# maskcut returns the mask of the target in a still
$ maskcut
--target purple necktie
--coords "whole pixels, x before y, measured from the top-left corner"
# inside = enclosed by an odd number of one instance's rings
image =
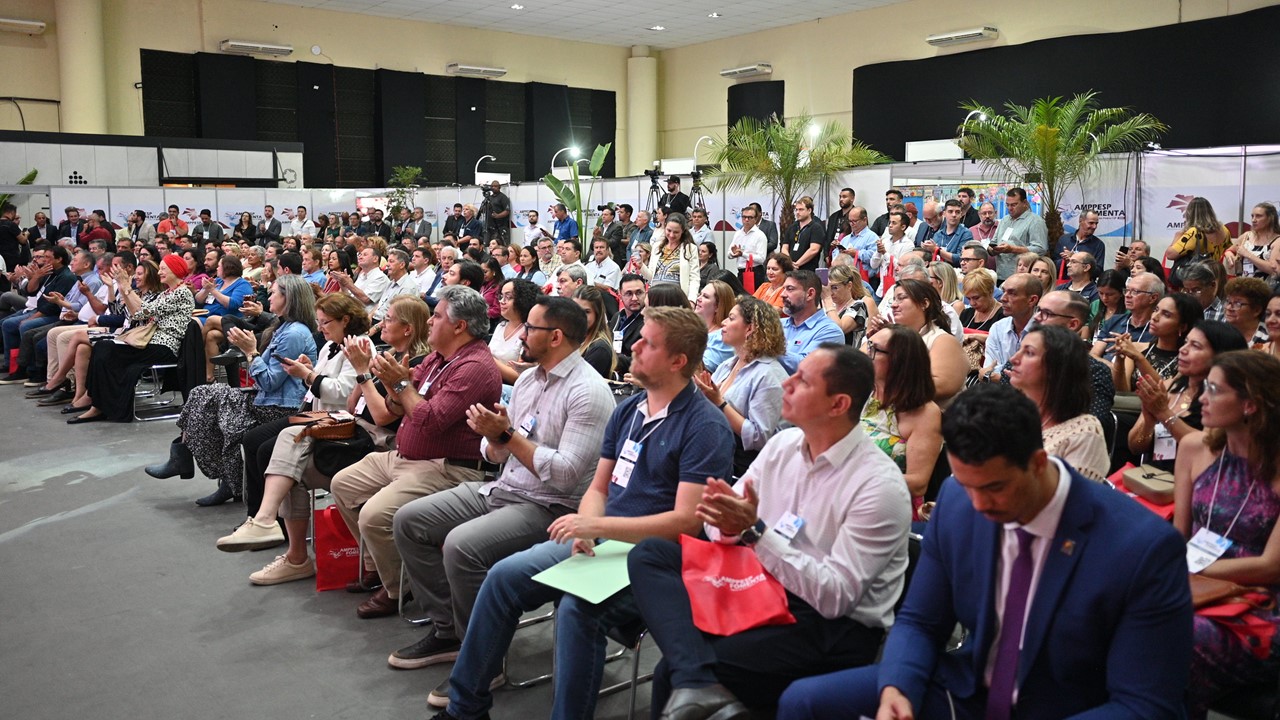
[[[1019,551],[1011,569],[998,644],[987,701],[986,720],[1007,720],[1012,717],[1013,695],[1017,681],[1019,661],[1020,644],[1034,567],[1031,544],[1035,536],[1021,528],[1015,531],[1019,546]]]

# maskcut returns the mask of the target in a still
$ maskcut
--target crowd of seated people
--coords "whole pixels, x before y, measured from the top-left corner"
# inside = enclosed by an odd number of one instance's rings
[[[490,233],[465,205],[436,238],[418,209],[392,223],[355,213],[254,222],[246,212],[233,230],[168,217],[156,228],[135,213],[113,241],[102,213],[42,235],[20,230],[13,206],[0,206],[0,245],[11,290],[0,296],[7,373],[0,383],[26,386],[37,406],[61,408],[71,424],[130,420],[142,369],[196,354],[205,382],[189,389],[168,459],[145,468],[152,477],[213,480],[201,507],[244,500],[246,518],[214,547],[227,552],[285,546],[282,553],[248,578],[255,585],[287,584],[316,574],[306,539],[310,489],[327,489],[364,551],[354,591],[360,619],[391,616],[408,596],[432,619],[427,634],[388,655],[399,670],[455,662],[450,678],[427,695],[442,720],[485,718],[503,681],[501,662],[522,613],[557,601],[554,717],[592,715],[609,629],[646,626],[662,652],[652,688],[654,717],[731,719],[774,706],[785,719],[864,716],[1063,717],[1092,708],[1121,708],[1137,717],[1202,717],[1217,698],[1280,673],[1280,661],[1220,622],[1191,613],[1185,543],[1221,548],[1200,565],[1201,575],[1268,589],[1280,586],[1280,476],[1273,433],[1280,410],[1280,293],[1274,292],[1274,208],[1258,205],[1252,234],[1233,242],[1201,201],[1188,205],[1188,221],[1216,250],[1166,270],[1140,240],[1107,262],[1089,225],[1058,240],[1052,258],[1042,222],[1011,189],[1001,220],[969,190],[915,218],[894,189],[875,223],[847,187],[825,226],[808,199],[797,204],[798,225],[770,237],[755,206],[719,269],[704,210],[659,208],[657,229],[626,205],[595,230],[589,258],[567,216],[513,244]],[[785,592],[782,601],[795,621],[716,636],[702,631],[681,577],[683,534],[746,547]],[[539,571],[610,542],[631,542],[631,586],[595,606],[531,580]],[[1171,525],[1105,482],[1126,461],[1167,469],[1175,478]],[[364,441],[345,455],[326,452],[289,419],[305,410],[350,412]],[[1280,613],[1255,608],[1253,630],[1272,638]],[[942,653],[957,623],[969,633],[959,652]],[[925,532],[907,584],[911,527]]]

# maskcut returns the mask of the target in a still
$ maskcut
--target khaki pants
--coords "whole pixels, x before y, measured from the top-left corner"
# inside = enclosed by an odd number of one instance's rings
[[[363,539],[365,547],[373,561],[388,595],[393,598],[399,598],[401,561],[393,539],[393,521],[396,511],[409,501],[454,487],[463,482],[476,482],[483,479],[483,471],[447,465],[443,459],[423,460],[407,460],[394,451],[371,454],[334,476],[331,489],[340,513],[353,535]]]
[[[72,341],[78,338],[87,338],[87,325],[68,325],[53,328],[46,337],[47,347],[47,372],[46,377],[51,377],[57,373],[60,365],[59,361],[60,355],[69,345]],[[77,377],[77,381],[83,381]]]

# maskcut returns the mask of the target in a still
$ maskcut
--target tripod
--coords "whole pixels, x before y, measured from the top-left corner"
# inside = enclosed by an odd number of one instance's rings
[[[690,193],[690,200],[691,208],[697,209],[706,210],[704,193],[702,184],[700,180],[701,173],[695,170],[691,173],[692,185]]]
[[[656,174],[650,176],[651,178],[651,183],[645,208],[647,213],[652,221],[660,202],[660,200],[663,195],[659,186]]]

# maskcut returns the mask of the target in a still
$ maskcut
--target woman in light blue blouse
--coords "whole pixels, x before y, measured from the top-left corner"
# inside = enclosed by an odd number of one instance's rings
[[[192,459],[206,476],[219,482],[216,492],[196,501],[201,506],[219,505],[242,495],[243,461],[239,445],[245,431],[255,426],[297,413],[307,391],[302,381],[285,370],[280,357],[295,360],[305,355],[313,366],[318,361],[314,335],[316,328],[314,294],[309,284],[299,275],[282,275],[276,282],[269,298],[270,311],[277,316],[276,322],[264,332],[260,343],[252,333],[236,328],[229,330],[228,341],[243,351],[249,362],[247,371],[253,382],[253,390],[247,393],[224,384],[211,383],[193,388],[177,423],[183,434],[172,445],[168,464],[148,466],[146,472],[154,477],[193,476]]]
[[[734,474],[739,477],[744,473],[767,441],[777,430],[780,422],[783,390],[782,383],[788,376],[777,359],[785,352],[785,343],[780,319],[772,306],[756,298],[741,296],[724,321],[721,336],[724,343],[732,349],[733,355],[719,365],[713,375],[704,369],[695,374],[694,380],[709,400],[724,413],[735,435]]]
[[[694,309],[707,325],[708,333],[708,340],[703,359],[703,365],[706,370],[713,373],[726,360],[733,356],[734,350],[722,340],[722,325],[735,303],[735,293],[730,286],[722,281],[710,281],[699,293],[694,303]]]

